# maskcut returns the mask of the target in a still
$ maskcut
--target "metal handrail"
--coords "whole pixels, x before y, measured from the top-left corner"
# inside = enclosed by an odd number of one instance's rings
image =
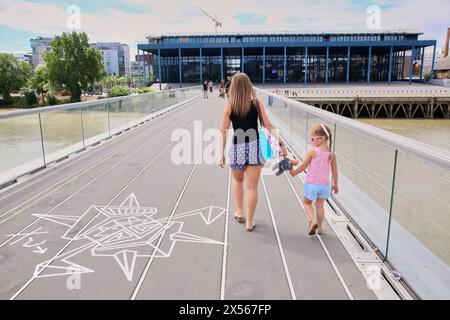
[[[7,112],[0,113],[0,119],[12,118],[13,117],[44,113],[49,112],[56,111],[60,111],[70,109],[78,108],[86,106],[93,106],[120,101],[125,101],[130,100],[136,98],[140,98],[144,97],[158,94],[163,93],[169,93],[179,91],[187,90],[191,90],[195,88],[201,88],[201,86],[189,86],[191,87],[180,88],[168,90],[165,90],[154,92],[136,95],[125,96],[110,98],[102,99],[93,101],[89,101],[73,103],[68,103],[60,105],[37,108],[22,110],[18,110]]]
[[[259,88],[254,88],[260,92],[272,96],[304,112],[315,115],[323,119],[357,132],[387,146],[421,160],[434,165],[445,170],[450,171],[450,152],[415,140],[404,137],[400,135],[377,128],[327,111],[319,109],[301,102],[290,99]]]

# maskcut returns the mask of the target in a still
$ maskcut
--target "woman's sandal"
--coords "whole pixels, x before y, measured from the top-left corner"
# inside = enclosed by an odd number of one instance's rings
[[[245,221],[243,211],[237,211],[234,215],[233,217],[240,223],[243,223]],[[239,213],[242,213],[242,215],[237,214]]]
[[[252,227],[248,228],[250,227],[246,227],[246,230],[250,232],[254,231],[255,227],[256,227],[256,223],[253,223]]]

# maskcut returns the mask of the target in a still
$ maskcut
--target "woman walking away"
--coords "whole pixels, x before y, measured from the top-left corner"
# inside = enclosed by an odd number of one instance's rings
[[[322,225],[324,218],[324,203],[326,199],[331,197],[333,191],[336,195],[339,191],[338,184],[338,173],[336,155],[331,152],[332,136],[330,128],[322,123],[313,127],[311,131],[311,141],[314,148],[307,153],[305,161],[298,167],[289,171],[293,177],[302,172],[307,168],[308,169],[305,180],[304,189],[304,197],[303,202],[310,225],[308,235],[322,234]],[[317,217],[315,217],[312,202],[315,201],[316,213]],[[332,187],[330,187],[330,168],[332,173]]]
[[[282,153],[285,157],[287,153],[284,145],[270,121],[266,112],[265,107],[257,98],[255,90],[248,76],[244,73],[237,73],[232,80],[229,94],[230,96],[224,110],[222,125],[221,129],[222,135],[222,143],[220,163],[222,169],[225,165],[225,159],[224,152],[227,136],[227,132],[231,123],[234,131],[232,143],[228,156],[232,174],[233,181],[232,185],[235,203],[237,211],[234,214],[234,218],[240,223],[246,222],[246,231],[252,231],[255,229],[254,216],[258,198],[258,186],[262,168],[264,161],[259,143],[258,120],[269,130],[275,132],[274,137],[280,142]],[[246,180],[246,221],[245,218],[243,202],[244,188],[244,180]]]
[[[230,80],[229,82],[228,80],[225,85],[226,91],[226,95],[228,99],[229,97],[229,92],[231,84]]]
[[[211,79],[208,84],[210,92],[211,94],[213,91],[213,82]]]
[[[204,99],[208,99],[208,82],[206,81],[203,83],[203,87]]]
[[[219,86],[219,97],[225,98],[225,93],[226,89],[225,88],[225,84],[224,80],[222,80]]]

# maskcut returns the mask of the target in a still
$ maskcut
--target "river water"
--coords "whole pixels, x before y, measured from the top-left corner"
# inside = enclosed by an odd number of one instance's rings
[[[449,266],[450,262],[450,204],[448,192],[450,185],[450,173],[408,156],[399,154],[397,166],[397,180],[393,210],[393,218],[434,254]],[[436,147],[450,153],[450,120],[440,119],[359,119],[359,121]],[[372,167],[376,167],[376,163],[368,163],[365,167],[369,173]],[[383,153],[387,153],[380,149],[374,149],[372,155]],[[401,252],[391,252],[400,258]],[[397,235],[391,235],[391,240],[395,240]],[[376,188],[371,191],[377,193]],[[389,167],[387,171],[393,169]]]
[[[449,151],[450,151],[450,121],[445,119],[360,119],[359,121],[385,130],[390,131],[409,138]]]

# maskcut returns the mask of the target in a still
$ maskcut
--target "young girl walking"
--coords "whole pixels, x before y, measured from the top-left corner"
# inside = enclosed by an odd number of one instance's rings
[[[332,141],[332,136],[330,128],[323,124],[315,125],[311,130],[311,140],[313,147],[307,154],[303,163],[290,171],[291,176],[295,176],[307,169],[304,186],[304,195],[303,202],[310,225],[308,235],[322,234],[322,225],[324,218],[324,203],[326,199],[331,197],[332,192],[337,194],[339,190],[338,185],[338,175],[336,155],[331,151]],[[316,214],[314,216],[313,202],[315,200]],[[332,182],[330,188],[330,169],[332,174]]]

